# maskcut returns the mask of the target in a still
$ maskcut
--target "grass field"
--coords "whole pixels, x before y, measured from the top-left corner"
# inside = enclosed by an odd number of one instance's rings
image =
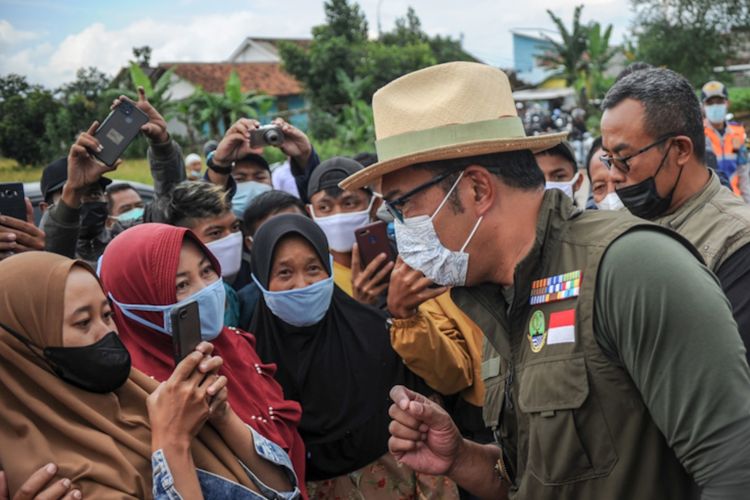
[[[120,165],[116,171],[107,174],[106,177],[114,179],[133,181],[151,185],[153,182],[150,173],[148,163],[146,159],[127,159]],[[0,182],[27,182],[40,181],[43,167],[20,167],[15,160],[4,158],[0,158]]]

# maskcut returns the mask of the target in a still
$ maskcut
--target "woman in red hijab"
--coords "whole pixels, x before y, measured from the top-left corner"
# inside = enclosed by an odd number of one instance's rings
[[[199,305],[202,338],[214,344],[214,354],[223,358],[224,364],[219,373],[228,378],[229,403],[241,419],[261,434],[284,448],[290,456],[300,485],[304,485],[305,471],[304,443],[296,430],[301,418],[301,407],[297,402],[285,400],[281,386],[274,379],[276,364],[263,364],[255,350],[255,337],[248,333],[223,326],[224,291],[219,263],[193,233],[187,229],[160,224],[142,224],[123,232],[108,245],[100,264],[101,280],[114,305],[115,320],[122,341],[130,352],[133,366],[160,381],[168,379],[175,367],[169,313],[175,304],[195,300]]]

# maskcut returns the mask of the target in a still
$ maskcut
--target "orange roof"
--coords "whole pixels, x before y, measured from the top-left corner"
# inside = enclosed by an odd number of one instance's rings
[[[272,96],[295,95],[302,93],[302,87],[299,82],[283,70],[280,63],[160,63],[159,68],[173,68],[178,76],[196,86],[201,86],[206,92],[220,93],[224,91],[225,84],[233,69],[237,72],[242,83],[242,92],[252,91],[261,92]]]

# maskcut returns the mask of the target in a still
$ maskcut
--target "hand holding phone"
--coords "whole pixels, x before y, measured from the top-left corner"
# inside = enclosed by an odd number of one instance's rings
[[[0,215],[5,215],[19,220],[26,221],[27,211],[24,196],[24,188],[22,183],[0,183]]]
[[[379,221],[354,230],[356,242],[352,251],[352,286],[353,298],[362,303],[373,305],[379,301],[381,294],[388,288],[388,276],[394,265],[394,254],[387,237],[385,222]]]
[[[172,329],[173,352],[175,365],[179,364],[186,356],[193,352],[201,341],[201,327],[198,302],[192,301],[172,310],[170,314],[170,318]]]
[[[96,157],[106,165],[112,167],[127,147],[137,136],[142,126],[149,122],[149,117],[129,100],[120,100],[119,104],[114,107],[110,113],[93,134],[102,147],[92,152]]]

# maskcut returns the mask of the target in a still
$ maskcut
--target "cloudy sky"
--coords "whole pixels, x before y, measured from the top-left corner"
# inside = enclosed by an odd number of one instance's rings
[[[311,27],[324,22],[323,0],[224,0],[220,1],[180,0],[79,1],[73,0],[0,0],[0,75],[15,73],[26,75],[30,81],[52,87],[74,79],[77,68],[94,66],[113,76],[131,57],[133,46],[150,45],[153,49],[153,62],[174,61],[224,61],[246,36],[309,37]],[[614,41],[619,42],[629,29],[632,13],[626,0],[451,0],[359,0],[369,22],[371,33],[376,34],[378,13],[383,30],[391,29],[395,19],[404,15],[408,6],[413,6],[428,33],[464,37],[464,47],[478,58],[499,67],[513,67],[510,29],[527,28],[554,29],[544,9],[551,9],[569,24],[574,6],[584,2],[583,19],[614,24]]]

